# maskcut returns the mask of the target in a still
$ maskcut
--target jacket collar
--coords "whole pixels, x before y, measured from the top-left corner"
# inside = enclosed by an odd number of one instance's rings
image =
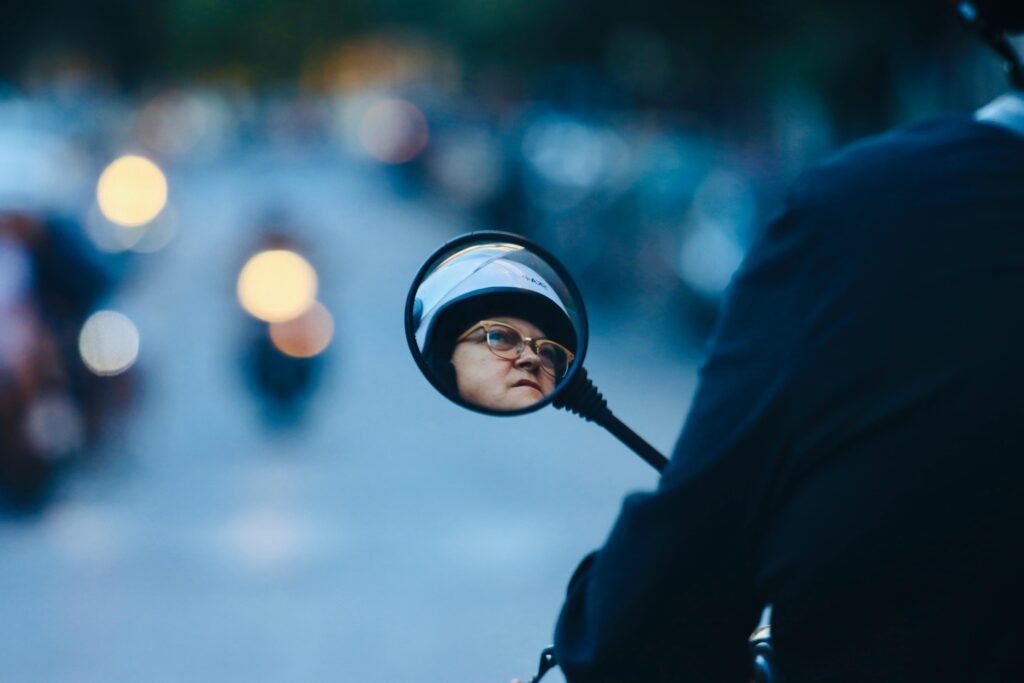
[[[975,112],[974,116],[975,120],[1004,126],[1024,137],[1024,93],[1018,92],[1010,92],[999,97],[989,104]]]

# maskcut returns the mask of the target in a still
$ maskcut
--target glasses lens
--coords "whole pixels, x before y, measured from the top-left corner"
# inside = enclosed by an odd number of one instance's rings
[[[541,367],[549,374],[557,378],[561,378],[566,374],[568,367],[568,357],[566,351],[559,346],[553,343],[540,343],[538,350],[538,354],[540,358]]]
[[[493,325],[488,328],[486,332],[486,339],[489,347],[494,351],[505,356],[516,356],[518,346],[521,342],[521,336],[512,328],[502,325]]]

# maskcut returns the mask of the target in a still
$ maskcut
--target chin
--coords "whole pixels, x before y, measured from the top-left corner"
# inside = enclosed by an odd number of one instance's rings
[[[521,401],[506,401],[498,410],[512,411],[526,408],[533,405],[537,401],[529,400],[525,400]]]
[[[528,387],[518,387],[506,397],[505,404],[505,409],[514,410],[528,407],[533,405],[542,400],[546,396],[541,392]]]

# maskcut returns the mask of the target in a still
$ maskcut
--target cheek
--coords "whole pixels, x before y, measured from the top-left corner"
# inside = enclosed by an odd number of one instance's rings
[[[488,351],[486,356],[476,353],[471,350],[463,351],[459,348],[453,356],[452,361],[455,368],[457,385],[460,392],[464,398],[480,402],[484,398],[501,394],[504,390],[504,379],[512,365],[496,357]]]

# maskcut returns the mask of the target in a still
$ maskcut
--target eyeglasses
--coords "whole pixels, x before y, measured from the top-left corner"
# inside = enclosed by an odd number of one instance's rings
[[[517,360],[528,344],[540,360],[540,367],[545,373],[554,378],[559,379],[565,376],[574,358],[574,354],[561,344],[549,339],[528,337],[514,327],[505,323],[488,320],[482,320],[471,327],[456,340],[456,344],[466,340],[479,330],[483,330],[483,338],[474,341],[486,341],[489,350],[497,356],[507,360]]]

